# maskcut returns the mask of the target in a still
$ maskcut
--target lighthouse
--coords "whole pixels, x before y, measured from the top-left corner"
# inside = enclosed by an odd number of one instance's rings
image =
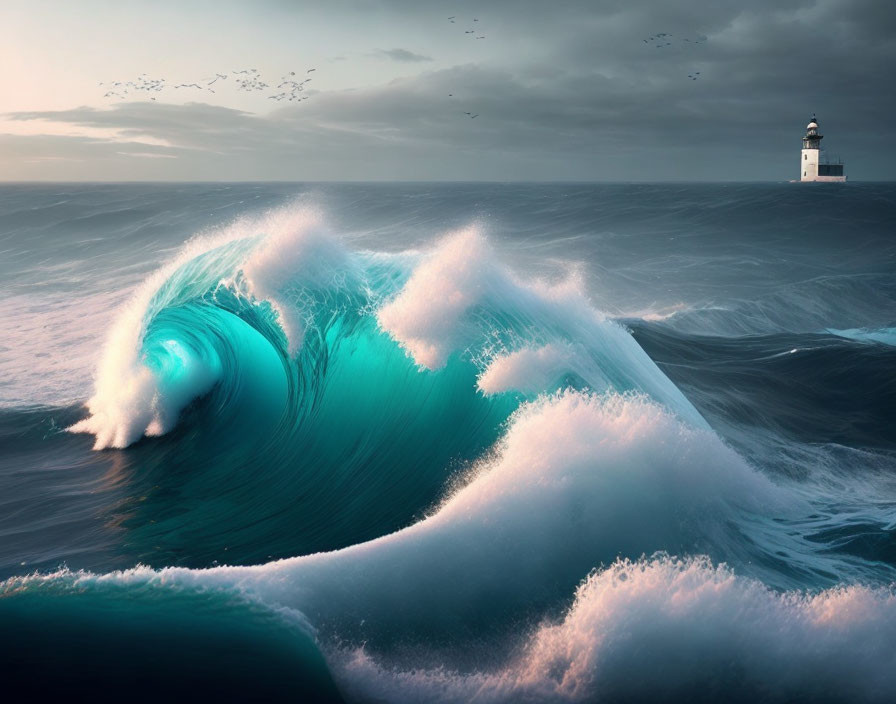
[[[823,136],[818,132],[819,127],[817,118],[813,115],[806,129],[806,135],[802,138],[803,145],[800,164],[800,182],[842,182],[846,181],[843,162],[831,163],[826,159],[821,150],[820,145]]]

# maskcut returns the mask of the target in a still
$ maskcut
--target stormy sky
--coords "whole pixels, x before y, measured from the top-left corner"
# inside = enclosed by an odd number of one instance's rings
[[[505,0],[393,0],[141,2],[6,0],[0,6],[0,180],[595,180],[599,181],[784,180],[798,177],[800,140],[811,113],[817,113],[829,155],[842,157],[852,180],[893,180],[896,151],[885,132],[896,107],[896,4],[883,0],[595,0],[585,1]],[[111,82],[136,82],[141,75],[167,81],[162,91],[105,96]],[[276,100],[276,86],[292,72],[305,80],[299,102]],[[233,71],[251,69],[269,88],[240,91]],[[206,89],[169,87],[183,82],[207,86],[217,72],[229,76]]]

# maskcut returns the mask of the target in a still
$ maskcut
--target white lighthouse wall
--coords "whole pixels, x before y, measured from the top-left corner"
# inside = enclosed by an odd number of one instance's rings
[[[820,150],[816,149],[803,149],[801,154],[800,169],[800,181],[814,181],[819,180],[818,173],[818,169]]]

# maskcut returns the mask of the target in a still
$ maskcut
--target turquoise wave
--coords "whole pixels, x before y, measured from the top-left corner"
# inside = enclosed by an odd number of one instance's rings
[[[532,287],[512,279],[476,231],[462,232],[433,253],[386,254],[346,251],[314,222],[243,225],[226,235],[192,243],[167,267],[150,279],[122,312],[107,342],[88,416],[72,429],[95,434],[97,448],[131,447],[120,457],[121,471],[136,489],[118,513],[142,562],[206,566],[222,557],[244,563],[343,547],[388,533],[414,522],[438,502],[448,484],[497,441],[508,417],[526,400],[563,387],[652,393],[700,426],[704,421],[621,327],[599,316],[577,291]],[[444,366],[430,369],[417,362],[409,335],[431,335],[430,348],[444,348]],[[547,347],[556,354],[548,369],[519,370],[515,353]],[[434,300],[408,300],[418,276],[435,267]],[[390,306],[400,328],[389,330],[382,311]],[[466,302],[447,316],[442,307],[454,297]],[[494,389],[495,368],[510,387]],[[526,384],[507,380],[507,374],[527,376]],[[462,261],[454,261],[459,241]]]

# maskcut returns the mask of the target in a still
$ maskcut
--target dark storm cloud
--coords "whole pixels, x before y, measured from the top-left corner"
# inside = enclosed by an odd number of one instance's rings
[[[427,56],[404,49],[400,48],[394,48],[387,50],[377,50],[376,54],[393,60],[399,62],[410,63],[425,62],[429,62],[433,61],[432,57]]]
[[[493,47],[489,63],[471,57],[469,62],[352,90],[317,92],[299,105],[285,107],[265,117],[216,106],[125,104],[109,109],[15,114],[17,120],[56,120],[80,126],[114,128],[127,139],[147,137],[166,142],[178,157],[178,178],[362,178],[633,179],[785,179],[793,177],[804,124],[817,110],[829,149],[843,155],[853,178],[891,178],[892,147],[878,133],[896,108],[896,93],[889,88],[896,65],[896,12],[889,3],[871,0],[758,0],[751,2],[553,2],[495,0],[486,4],[459,1],[450,8],[405,0],[385,0],[363,5],[337,0],[333,8],[383,14],[415,32],[433,25],[463,38],[462,29],[446,28],[446,15],[476,16]],[[293,3],[267,3],[269,11],[295,12]],[[661,32],[670,35],[669,43],[647,40]],[[381,52],[398,61],[406,50]]]

